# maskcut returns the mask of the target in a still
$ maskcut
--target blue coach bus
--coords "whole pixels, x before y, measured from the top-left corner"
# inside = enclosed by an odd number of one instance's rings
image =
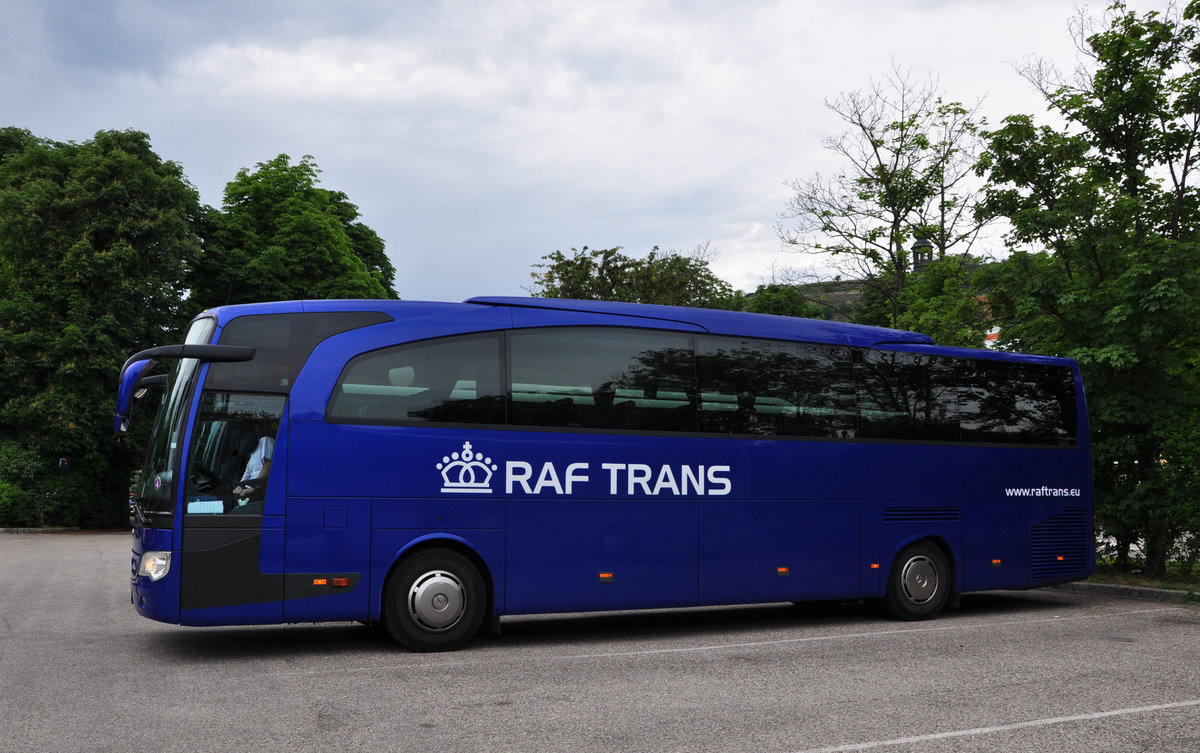
[[[120,377],[116,428],[126,428],[135,396],[159,384],[162,398],[135,494],[131,597],[139,615],[182,625],[235,625],[330,621],[382,622],[397,641],[414,651],[455,649],[503,615],[834,599],[873,599],[898,619],[931,619],[963,591],[1028,588],[1087,577],[1094,569],[1089,437],[1080,372],[1072,360],[944,347],[917,333],[786,317],[636,304],[516,298],[475,298],[460,304],[392,301],[307,301],[225,306],[194,318],[183,344],[149,349],[130,358]],[[169,373],[150,375],[159,361]]]

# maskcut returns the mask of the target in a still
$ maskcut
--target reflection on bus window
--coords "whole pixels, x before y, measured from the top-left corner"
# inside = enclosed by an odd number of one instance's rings
[[[697,370],[701,396],[700,431],[733,434],[849,438],[854,436],[853,381],[848,348],[777,341],[703,336],[697,338]]]
[[[1029,364],[979,360],[971,361],[964,360],[959,367],[958,401],[964,441],[1010,443],[1074,445],[1076,440],[1077,409],[1072,373],[1065,368]]]
[[[512,383],[509,419],[510,425],[604,429],[695,432],[696,424],[692,349],[689,336],[683,333],[619,328],[548,328],[513,332],[510,336]]]
[[[372,352],[353,359],[342,374],[328,409],[328,420],[352,423],[405,423],[426,422],[504,424],[504,392],[501,386],[501,336],[495,333],[417,342]]]
[[[856,366],[858,389],[859,435],[868,438],[906,440],[959,441],[959,434],[955,373],[952,359],[931,355],[878,351],[860,351]]]
[[[845,347],[835,345],[618,327],[548,327],[445,337],[375,350],[354,358],[342,372],[327,409],[327,420],[339,423],[411,424],[416,423],[472,424],[555,429],[718,434],[723,435],[931,442],[973,442],[1044,445],[1074,445],[1078,418],[1073,377],[1069,367]]]

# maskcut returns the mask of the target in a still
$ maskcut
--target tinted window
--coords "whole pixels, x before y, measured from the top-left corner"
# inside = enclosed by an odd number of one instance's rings
[[[509,422],[516,425],[664,431],[696,431],[694,392],[694,368],[689,334],[633,329],[580,327],[514,331],[510,334],[511,384]]]
[[[853,384],[849,349],[789,342],[704,336],[697,339],[697,369],[700,393],[700,429],[705,432],[818,437],[854,437]]]
[[[1067,368],[789,342],[625,328],[574,327],[519,330],[507,333],[509,380],[504,379],[504,336],[499,333],[458,336],[413,343],[364,354],[349,362],[337,384],[327,413],[331,421],[375,423],[443,422],[565,428],[715,433],[741,435],[1046,444],[1075,444],[1077,414],[1073,373]]]
[[[219,338],[220,344],[253,346],[257,349],[254,358],[245,362],[211,364],[206,384],[206,389],[282,392],[289,391],[302,366],[319,343],[330,336],[369,325],[390,321],[390,316],[377,312],[334,312],[330,313],[298,313],[242,316],[234,319],[225,326]]]
[[[859,415],[858,436],[869,438],[954,441],[959,440],[956,382],[952,359],[918,354],[877,351],[858,351],[855,366]]]
[[[985,360],[961,360],[959,364],[959,392],[960,421],[964,441],[1072,445],[1076,442],[1077,413],[1073,374],[1068,368]]]
[[[503,424],[505,420],[501,365],[502,337],[497,332],[418,342],[364,354],[352,360],[339,378],[328,411],[328,420],[347,422],[437,422]]]

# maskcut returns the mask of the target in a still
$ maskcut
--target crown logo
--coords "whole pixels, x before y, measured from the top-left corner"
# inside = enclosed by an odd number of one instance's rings
[[[443,458],[436,466],[443,478],[442,493],[492,493],[490,485],[492,474],[497,468],[491,459],[473,450],[470,442],[464,442],[461,453],[457,452]]]

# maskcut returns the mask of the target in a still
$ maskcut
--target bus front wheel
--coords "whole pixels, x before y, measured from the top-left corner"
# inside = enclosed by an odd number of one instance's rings
[[[457,552],[447,549],[426,549],[403,559],[387,582],[384,594],[384,622],[393,638],[408,649],[421,652],[453,650],[461,647],[474,636],[482,624],[486,607],[486,588],[480,572],[468,558]]]
[[[887,589],[883,604],[886,612],[896,618],[909,621],[930,619],[938,615],[946,605],[952,587],[946,557],[940,548],[932,542],[922,541],[908,546],[897,555],[889,574]]]

